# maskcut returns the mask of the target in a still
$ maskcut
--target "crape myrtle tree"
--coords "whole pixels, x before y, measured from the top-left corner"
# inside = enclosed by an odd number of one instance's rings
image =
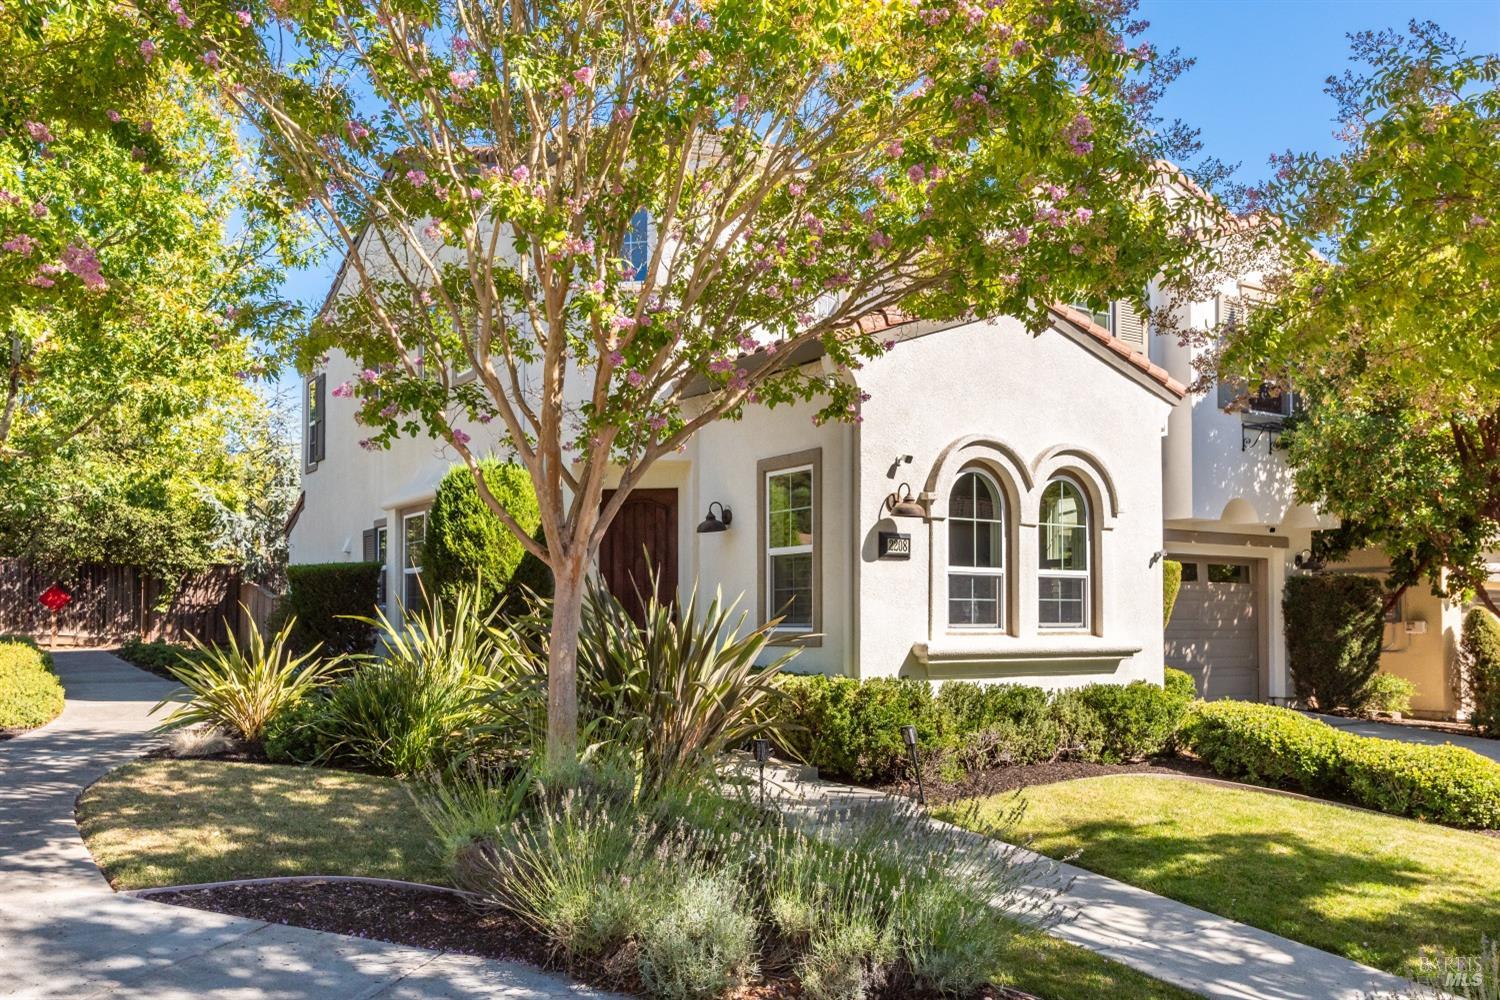
[[[1133,295],[1187,253],[1190,231],[1158,184],[1160,163],[1189,137],[1156,121],[1151,105],[1181,61],[1136,45],[1130,4],[1113,0],[888,3],[883,0],[512,0],[294,0],[226,6],[170,0],[154,11],[153,36],[208,63],[256,127],[280,192],[312,213],[348,252],[344,290],[314,328],[310,358],[334,347],[354,357],[363,373],[337,392],[357,397],[375,449],[403,434],[433,433],[478,470],[465,425],[496,421],[535,484],[544,538],[534,541],[477,479],[486,504],[555,575],[548,686],[548,759],[565,760],[576,751],[575,654],[587,574],[612,517],[655,460],[680,449],[703,426],[754,405],[816,400],[818,420],[858,419],[860,394],[848,372],[884,349],[857,321],[888,307],[918,318],[1014,313],[1041,330],[1048,302]],[[824,345],[832,366],[812,373],[777,362],[811,341]],[[642,212],[650,225],[647,260],[631,259],[625,244]],[[689,383],[708,390],[684,400]]]
[[[1300,391],[1307,406],[1286,437],[1299,498],[1342,518],[1345,527],[1328,539],[1328,554],[1338,555],[1357,545],[1379,544],[1392,558],[1392,597],[1425,577],[1437,593],[1457,598],[1474,594],[1495,610],[1485,588],[1485,553],[1500,548],[1500,149],[1500,57],[1470,54],[1434,25],[1414,23],[1405,31],[1352,35],[1354,69],[1329,80],[1328,92],[1338,101],[1342,147],[1333,155],[1287,154],[1273,158],[1275,177],[1249,194],[1251,206],[1276,223],[1246,232],[1278,265],[1267,281],[1267,298],[1228,334],[1219,372]]]

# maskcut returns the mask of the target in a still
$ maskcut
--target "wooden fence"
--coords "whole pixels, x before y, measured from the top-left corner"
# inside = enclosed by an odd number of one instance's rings
[[[152,640],[184,641],[189,634],[207,642],[222,641],[240,626],[241,581],[233,567],[216,567],[185,579],[170,600],[161,607],[165,584],[134,567],[93,564],[62,572],[38,568],[23,559],[0,559],[0,633],[33,635],[38,641],[66,646],[109,645],[139,636]],[[37,599],[52,584],[60,584],[72,594],[73,601],[54,616]]]

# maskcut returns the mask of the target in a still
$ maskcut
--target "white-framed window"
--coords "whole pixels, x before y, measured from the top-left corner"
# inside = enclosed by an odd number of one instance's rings
[[[1071,308],[1083,314],[1098,326],[1113,334],[1114,330],[1112,305],[1106,303],[1102,309],[1085,302],[1074,302],[1069,304]]]
[[[949,497],[947,528],[949,541],[948,578],[948,621],[951,626],[999,629],[1004,626],[1006,597],[1005,572],[1005,510],[1002,491],[989,474],[971,468],[961,473]]]
[[[427,515],[426,511],[406,513],[402,518],[402,594],[403,606],[409,610],[420,609],[423,599],[421,581]]]
[[[768,617],[781,617],[780,631],[806,632],[814,629],[815,613],[815,479],[813,465],[804,465],[765,473],[766,605]]]
[[[632,281],[644,281],[650,261],[650,216],[646,209],[642,208],[633,215],[623,241],[622,255],[630,264],[633,270]]]
[[[1044,629],[1082,629],[1089,625],[1092,556],[1091,551],[1091,529],[1088,504],[1084,490],[1072,479],[1060,476],[1051,480],[1044,489],[1041,502],[1039,524],[1039,626]]]
[[[388,609],[388,529],[386,524],[380,523],[374,529],[374,560],[382,566],[377,585],[377,604],[384,609]]]

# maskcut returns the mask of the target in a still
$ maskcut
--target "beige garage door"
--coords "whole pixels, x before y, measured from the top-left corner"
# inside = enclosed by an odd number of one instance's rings
[[[1184,670],[1194,677],[1201,695],[1209,699],[1229,698],[1260,701],[1259,628],[1255,595],[1255,571],[1252,563],[1176,555],[1168,557],[1183,563],[1183,583],[1165,635],[1166,664]]]

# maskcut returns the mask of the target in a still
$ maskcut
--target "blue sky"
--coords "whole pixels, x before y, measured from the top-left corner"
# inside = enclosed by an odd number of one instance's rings
[[[1167,118],[1180,118],[1201,131],[1206,153],[1241,166],[1236,179],[1249,182],[1261,177],[1269,154],[1285,149],[1331,151],[1333,102],[1322,92],[1325,78],[1347,67],[1347,34],[1357,30],[1404,27],[1411,18],[1431,19],[1465,43],[1472,52],[1500,52],[1500,0],[1142,0],[1141,15],[1152,23],[1145,36],[1163,50],[1175,47],[1198,61],[1167,93],[1161,108]],[[318,265],[288,277],[286,294],[314,305],[322,300],[339,262],[332,254]]]

